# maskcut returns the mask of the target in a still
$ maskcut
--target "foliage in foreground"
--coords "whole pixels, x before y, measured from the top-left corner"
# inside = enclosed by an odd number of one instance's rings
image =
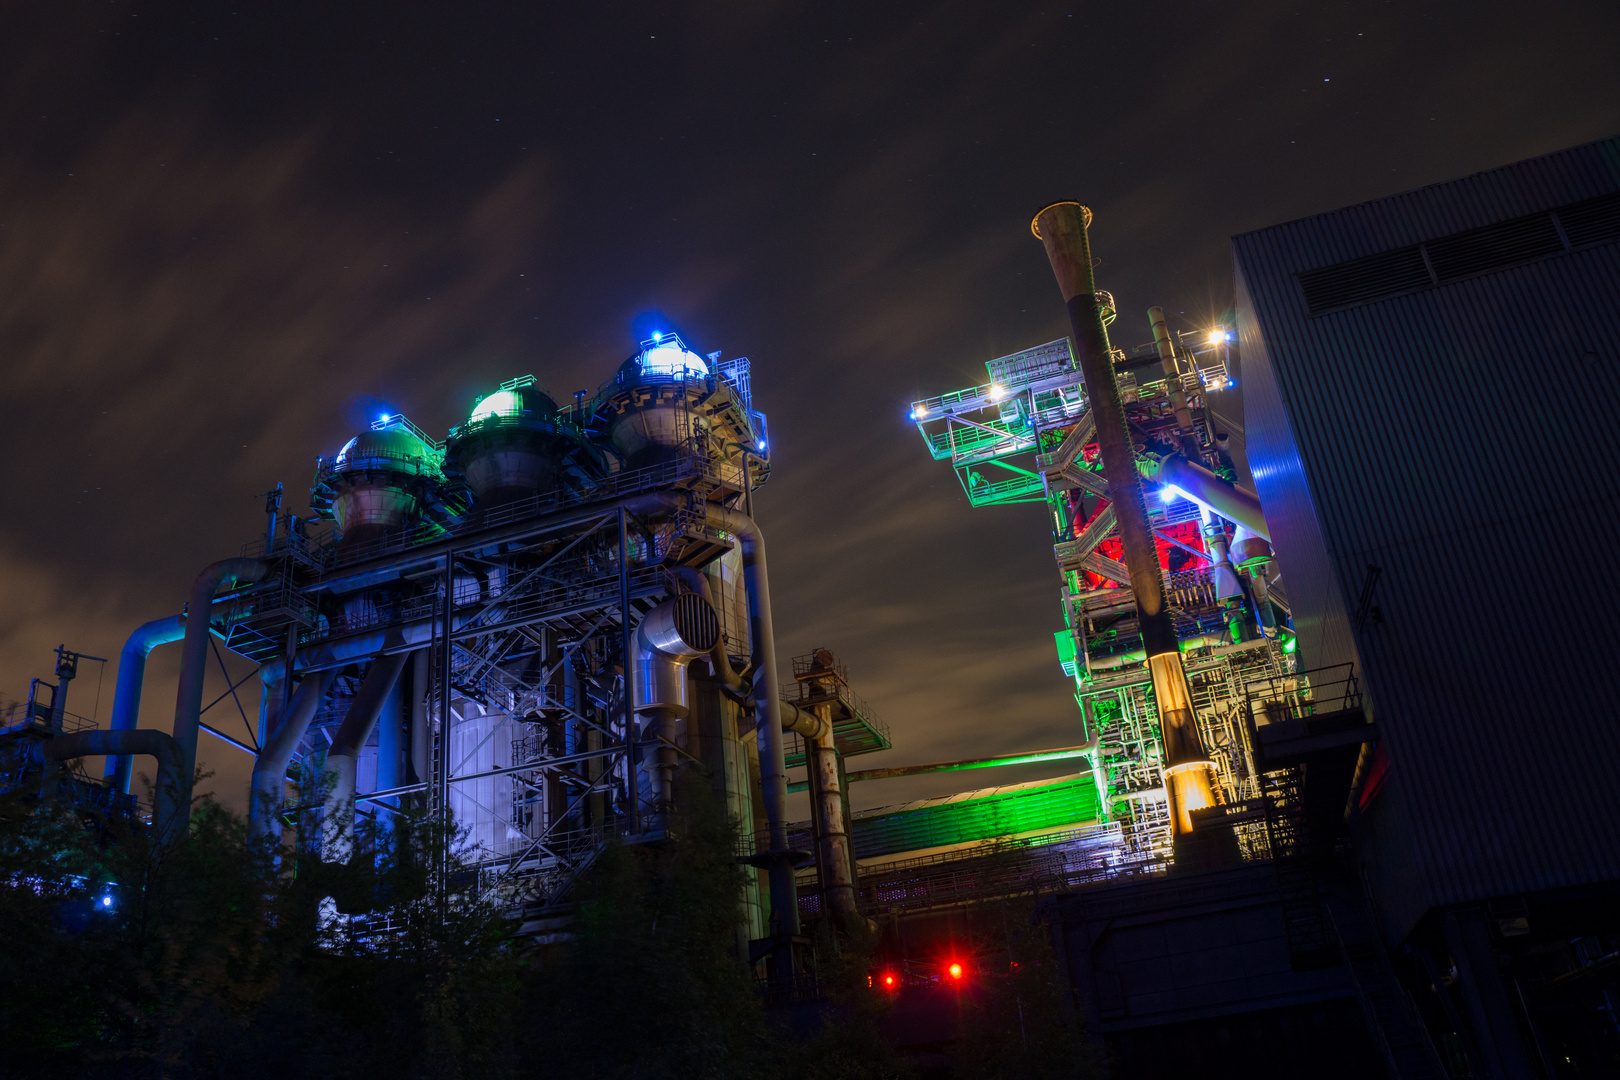
[[[609,847],[583,883],[570,939],[541,949],[517,950],[493,904],[459,892],[470,878],[451,856],[455,837],[428,820],[395,817],[392,829],[360,824],[358,848],[368,854],[343,868],[252,843],[243,821],[214,804],[198,803],[188,836],[162,850],[140,828],[12,794],[0,796],[0,922],[8,936],[0,961],[0,1076],[175,1078],[499,1078],[552,1077],[722,1080],[769,1075],[788,1080],[901,1080],[910,1070],[880,1035],[886,1000],[865,987],[872,942],[821,943],[824,982],[836,991],[817,1019],[765,1011],[748,972],[735,961],[734,917],[744,872],[734,860],[735,829],[699,783],[689,784],[669,830],[677,841]],[[1076,1045],[1048,949],[1022,909],[1008,914],[994,948],[1007,950],[1011,973],[971,1001],[963,1030],[963,1076],[1075,1076]],[[333,898],[344,910],[375,906],[390,913],[389,933],[358,938],[333,913]]]

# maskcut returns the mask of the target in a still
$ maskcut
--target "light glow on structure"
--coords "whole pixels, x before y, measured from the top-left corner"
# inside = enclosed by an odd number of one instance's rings
[[[1169,503],[1178,499],[1188,499],[1188,501],[1193,501],[1178,488],[1172,485],[1165,485],[1161,490],[1159,494],[1160,500],[1165,503]]]
[[[677,378],[706,377],[710,374],[708,364],[701,356],[690,351],[676,338],[667,343],[662,343],[660,335],[655,335],[653,346],[644,350],[639,360],[643,374],[668,376]]]
[[[1227,333],[1224,327],[1217,327],[1210,331],[1208,340],[1210,344],[1220,344],[1227,340]]]
[[[959,980],[963,977],[964,971],[961,963],[953,963],[949,965],[948,972],[950,976],[953,980]]]
[[[522,405],[521,400],[513,391],[501,390],[484,398],[476,405],[468,420],[474,422],[493,417],[504,418],[514,417],[520,414]]]
[[[993,402],[999,401],[1006,396],[1007,391],[1001,384],[992,384],[989,391],[989,400]]]

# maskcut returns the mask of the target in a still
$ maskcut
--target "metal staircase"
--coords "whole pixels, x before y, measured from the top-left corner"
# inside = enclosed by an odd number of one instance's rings
[[[1260,791],[1266,805],[1266,822],[1292,966],[1297,972],[1330,966],[1339,960],[1331,941],[1322,906],[1303,803],[1303,770],[1297,766],[1261,774]]]

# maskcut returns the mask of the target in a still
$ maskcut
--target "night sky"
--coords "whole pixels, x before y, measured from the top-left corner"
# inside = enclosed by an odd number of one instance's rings
[[[632,317],[659,308],[700,348],[753,358],[755,404],[769,413],[775,473],[755,503],[769,546],[780,655],[829,646],[847,660],[855,687],[892,726],[896,750],[851,767],[972,756],[1078,742],[1077,715],[1051,643],[1062,619],[1042,506],[971,510],[947,465],[931,461],[904,413],[909,400],[983,381],[982,361],[1063,335],[1065,312],[1029,217],[1050,200],[1075,197],[1093,207],[1099,284],[1119,299],[1118,346],[1150,340],[1145,308],[1163,304],[1177,329],[1203,328],[1231,304],[1230,235],[1620,133],[1620,4],[1597,3],[889,4],[734,3],[644,4],[80,3],[52,0],[0,6],[0,439],[0,697],[25,698],[29,676],[50,676],[56,644],[113,659],[133,626],[178,610],[197,571],[263,531],[261,492],[284,480],[302,513],[315,456],[333,451],[377,411],[399,411],[438,436],[499,380],[531,372],[560,399],[600,384],[633,349]],[[1046,775],[1053,767],[858,786],[858,806]],[[178,646],[164,647],[150,662],[142,726],[170,727]],[[241,807],[249,759],[204,734],[200,754],[225,799]],[[115,673],[85,664],[68,708],[106,721]],[[239,731],[230,700],[204,719]]]

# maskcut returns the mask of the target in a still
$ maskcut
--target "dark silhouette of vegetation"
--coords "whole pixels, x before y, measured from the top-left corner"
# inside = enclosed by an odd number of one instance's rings
[[[964,995],[963,1023],[956,1056],[958,1074],[978,1080],[1051,1080],[1089,1076],[1099,1071],[1080,1035],[1077,1015],[1068,999],[1069,990],[1053,954],[1048,925],[1036,918],[1036,898],[1026,895],[987,904],[976,913],[985,929],[977,951],[977,969],[970,992]]]
[[[579,885],[577,913],[560,940],[538,946],[513,941],[510,924],[451,855],[457,838],[435,821],[404,815],[356,825],[356,856],[346,867],[252,842],[242,819],[200,800],[187,835],[160,849],[141,825],[13,791],[0,799],[0,1071],[4,1077],[257,1078],[450,1078],[470,1080],[568,1076],[593,1080],[777,1076],[787,1080],[900,1080],[910,1075],[902,1058],[879,1035],[886,997],[867,988],[870,942],[820,942],[821,1006],[768,1013],[749,972],[736,961],[734,924],[745,873],[734,857],[737,832],[701,782],[688,780],[664,841],[612,845]],[[1049,954],[1025,914],[1008,941],[1011,959],[1030,964],[972,1006],[963,1077],[1075,1075],[1074,1042]],[[372,929],[362,933],[336,909],[371,912]]]

